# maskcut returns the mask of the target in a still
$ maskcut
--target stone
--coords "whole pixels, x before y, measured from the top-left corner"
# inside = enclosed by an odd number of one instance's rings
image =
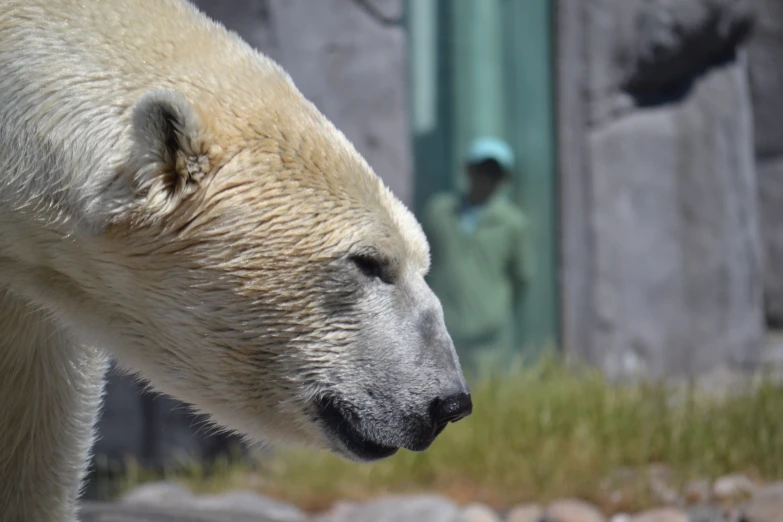
[[[778,329],[783,328],[783,272],[775,268],[783,265],[783,234],[779,234],[783,226],[783,155],[766,158],[759,158],[758,165],[758,187],[761,224],[764,246],[764,292],[765,316],[767,324]]]
[[[195,495],[190,490],[179,484],[168,482],[151,482],[136,487],[121,497],[120,503],[131,505],[176,506],[190,505],[195,499]]]
[[[705,0],[693,1],[649,0],[642,3],[636,2],[638,7],[634,12],[629,34],[623,35],[618,49],[627,68],[622,87],[636,96],[658,98],[663,93],[676,91],[689,84],[707,68],[733,57],[738,47],[749,35],[753,26],[755,12],[752,0]]]
[[[304,512],[289,504],[249,491],[237,490],[207,495],[195,495],[186,488],[178,484],[167,482],[155,482],[139,486],[127,493],[121,498],[120,503],[126,505],[169,508],[186,508],[206,512],[229,513],[231,514],[261,516],[273,519],[277,522],[300,522],[306,520],[307,516]]]
[[[687,484],[683,495],[686,502],[690,504],[695,504],[707,502],[712,498],[712,488],[710,482],[705,480],[699,480],[697,481],[693,481]]]
[[[688,518],[690,522],[733,522],[729,512],[715,505],[705,504],[693,506],[688,509]]]
[[[506,517],[506,522],[538,522],[542,519],[544,510],[539,504],[531,504],[529,505],[522,505],[514,506],[508,513]]]
[[[606,522],[606,518],[596,507],[589,503],[578,499],[562,499],[550,503],[546,508],[541,518],[542,522]]]
[[[587,357],[598,364],[610,379],[645,378],[687,378],[702,375],[726,365],[741,370],[755,365],[763,349],[762,268],[750,111],[745,70],[740,62],[710,71],[697,81],[692,93],[679,103],[636,111],[591,132],[588,144],[591,154],[592,204],[591,217],[594,233],[593,327]]]
[[[588,120],[591,125],[598,125],[639,105],[648,105],[679,97],[686,91],[693,81],[711,67],[731,59],[739,47],[751,34],[756,13],[753,0],[593,0],[584,13],[588,51],[584,56],[588,63],[586,74],[589,107]]]
[[[755,493],[753,497],[739,508],[741,522],[783,522],[783,482],[767,485]]]
[[[206,511],[215,511],[268,517],[280,522],[300,522],[306,520],[307,516],[304,512],[292,505],[249,491],[230,491],[224,493],[197,497],[190,505],[195,509],[200,509]]]
[[[732,474],[718,478],[713,485],[713,495],[720,500],[728,500],[735,499],[752,494],[756,488],[755,484],[746,476],[742,474]]]
[[[564,351],[574,358],[600,368],[610,380],[639,378],[676,380],[696,378],[720,368],[743,374],[758,365],[763,345],[764,307],[764,264],[756,175],[751,95],[745,49],[757,16],[753,0],[592,0],[588,2],[562,2],[557,17],[558,74],[569,80],[559,85],[558,99],[567,110],[558,115],[561,184],[564,204],[561,217],[563,279],[568,289],[563,303]]]
[[[783,70],[779,65],[783,55],[783,4],[777,0],[756,0],[758,14],[754,29],[747,47],[750,84],[754,110],[755,146],[756,154],[761,161],[783,155],[783,120],[776,115],[783,114]]]
[[[465,507],[464,507],[457,520],[460,522],[500,522],[501,520],[499,515],[493,510],[487,506],[479,503],[472,503]]]
[[[648,487],[655,498],[660,502],[666,505],[677,503],[680,499],[679,493],[671,486],[672,472],[668,466],[659,464],[657,465],[650,465],[647,470]]]
[[[747,50],[751,95],[753,103],[755,150],[758,167],[758,189],[761,211],[761,221],[765,250],[765,276],[764,283],[765,309],[767,324],[776,328],[783,328],[783,272],[775,268],[783,265],[783,236],[779,232],[783,226],[783,131],[783,119],[778,116],[783,113],[783,69],[779,65],[783,59],[783,3],[777,0],[757,0],[759,15]]]
[[[86,502],[80,505],[79,522],[282,522],[278,520],[264,516],[210,511],[206,512],[188,507],[170,507],[101,503]]]
[[[635,515],[631,518],[631,522],[689,522],[688,515],[681,509],[669,507],[671,508],[660,508],[646,511]]]
[[[318,515],[317,520],[322,521],[326,521],[341,520],[343,516],[354,510],[359,504],[356,502],[342,500],[338,500],[332,504],[332,506],[326,511]]]
[[[354,508],[340,514],[317,518],[317,522],[365,522],[369,521],[378,522],[459,522],[461,513],[459,507],[451,500],[435,495],[424,494],[407,496],[399,495],[390,495],[357,504]]]

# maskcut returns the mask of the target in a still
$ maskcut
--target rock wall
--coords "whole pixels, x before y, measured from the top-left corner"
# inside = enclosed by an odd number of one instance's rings
[[[753,144],[753,123],[744,44],[753,27],[754,10],[750,0],[592,0],[585,2],[559,1],[559,95],[560,117],[561,170],[563,235],[564,338],[567,352],[599,366],[610,378],[700,376],[727,367],[742,368],[757,362],[763,345],[762,266]]]
[[[194,3],[209,15],[235,31],[253,46],[275,59],[288,71],[301,91],[341,129],[396,194],[407,203],[412,202],[412,165],[406,107],[406,59],[405,36],[399,24],[403,6],[402,0],[221,0],[199,0]],[[204,419],[188,414],[183,404],[155,394],[142,394],[140,386],[131,378],[113,372],[109,377],[104,411],[98,425],[99,439],[95,447],[95,464],[103,469],[120,467],[125,457],[134,457],[147,466],[158,468],[179,457],[209,458],[226,452],[240,439],[228,436],[210,435],[204,428]]]
[[[759,15],[749,47],[750,84],[754,108],[755,151],[758,171],[758,187],[761,216],[761,226],[765,250],[765,268],[764,289],[766,320],[769,325],[776,328],[783,328],[783,269],[783,213],[783,66],[783,3],[778,0],[757,0]]]

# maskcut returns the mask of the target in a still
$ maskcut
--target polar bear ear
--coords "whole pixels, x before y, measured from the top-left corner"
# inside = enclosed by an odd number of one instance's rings
[[[135,144],[133,167],[135,188],[138,193],[154,198],[163,197],[168,200],[195,192],[210,170],[209,143],[196,108],[178,92],[171,90],[154,90],[146,93],[137,101],[132,114],[132,127]]]

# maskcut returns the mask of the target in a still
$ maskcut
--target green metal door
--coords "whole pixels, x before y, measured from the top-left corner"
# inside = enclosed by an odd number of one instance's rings
[[[415,162],[415,183],[414,210],[420,213],[428,199],[437,192],[463,188],[462,156],[470,140],[480,135],[493,135],[506,139],[515,150],[516,160],[514,195],[531,221],[535,274],[520,310],[519,325],[519,346],[525,353],[534,354],[544,347],[558,344],[558,322],[556,246],[555,142],[553,101],[552,0],[409,0],[407,7],[407,26],[409,39],[411,116]]]

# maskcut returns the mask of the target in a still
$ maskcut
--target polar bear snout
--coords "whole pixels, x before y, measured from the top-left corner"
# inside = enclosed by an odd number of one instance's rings
[[[431,401],[427,414],[419,415],[412,411],[407,411],[396,405],[390,410],[384,411],[358,407],[354,404],[334,396],[324,396],[317,403],[317,409],[320,420],[327,436],[333,442],[332,449],[336,452],[351,460],[368,462],[390,457],[402,448],[417,452],[426,450],[444,430],[449,423],[456,422],[468,416],[472,411],[472,402],[469,390],[460,392]]]
[[[437,427],[441,429],[450,423],[458,421],[468,416],[472,413],[472,400],[469,391],[460,391],[460,392],[450,395],[442,399],[435,399],[431,407],[431,412],[433,421]]]
[[[457,422],[471,414],[473,409],[471,394],[445,323],[440,304],[421,276],[410,276],[395,286],[374,284],[355,305],[356,315],[363,318],[356,343],[343,351],[344,362],[325,371],[321,385],[323,390],[315,404],[319,425],[333,451],[351,460],[372,461],[388,457],[402,449],[419,452],[427,449],[450,423]]]

